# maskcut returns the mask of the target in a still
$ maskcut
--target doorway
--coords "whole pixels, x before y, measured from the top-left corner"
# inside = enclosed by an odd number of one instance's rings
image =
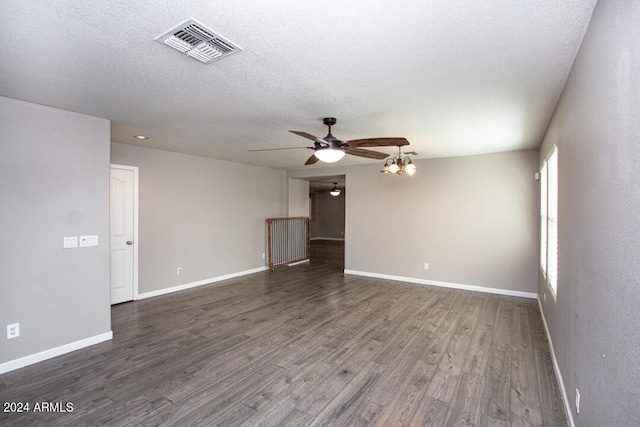
[[[344,270],[345,260],[345,218],[346,196],[346,179],[344,175],[316,177],[309,179],[310,239],[310,259],[312,263],[320,263],[338,267]]]
[[[110,278],[111,305],[137,299],[138,293],[138,167],[115,165],[111,165],[110,170]]]

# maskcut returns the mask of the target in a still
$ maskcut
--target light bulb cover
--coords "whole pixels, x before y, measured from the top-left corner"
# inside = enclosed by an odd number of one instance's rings
[[[417,169],[415,165],[409,160],[408,164],[404,167],[404,170],[407,174],[412,175],[416,173],[417,171]]]
[[[333,163],[338,161],[344,157],[345,153],[342,149],[328,148],[322,148],[315,150],[314,155],[320,160],[327,163]]]
[[[389,162],[393,159],[387,159],[385,162],[384,166],[383,166],[382,170],[379,171],[382,173],[388,174],[390,173],[389,168],[390,167]]]

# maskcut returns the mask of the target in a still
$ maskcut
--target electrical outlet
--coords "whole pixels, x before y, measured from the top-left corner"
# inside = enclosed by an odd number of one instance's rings
[[[429,265],[428,263],[424,263],[424,270],[429,270]]]
[[[20,336],[19,323],[17,323],[13,324],[7,325],[7,339],[9,339],[16,338]]]
[[[580,393],[578,389],[576,387],[575,401],[576,413],[579,414],[580,412]]]
[[[177,275],[181,275],[182,273],[182,269],[183,268],[179,267],[177,269]]]
[[[265,253],[262,253],[262,259],[265,259]]]

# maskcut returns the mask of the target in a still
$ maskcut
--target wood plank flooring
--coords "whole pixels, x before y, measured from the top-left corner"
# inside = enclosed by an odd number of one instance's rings
[[[326,240],[318,239],[310,241],[310,260],[314,263],[321,263],[338,267],[344,270],[345,244],[344,240]]]
[[[0,426],[47,425],[114,425],[302,426],[331,425],[338,426],[567,425],[537,304],[531,300],[344,275],[340,268],[314,262],[250,275],[208,286],[112,307],[114,340],[5,374],[0,377],[0,402],[72,402],[73,413],[0,413]]]

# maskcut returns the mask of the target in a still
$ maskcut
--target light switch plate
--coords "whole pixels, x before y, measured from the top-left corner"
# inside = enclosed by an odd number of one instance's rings
[[[74,236],[70,237],[64,237],[63,240],[63,248],[74,248],[78,247],[78,238],[77,236]]]
[[[98,236],[96,235],[88,235],[84,236],[80,236],[80,247],[98,246]]]

